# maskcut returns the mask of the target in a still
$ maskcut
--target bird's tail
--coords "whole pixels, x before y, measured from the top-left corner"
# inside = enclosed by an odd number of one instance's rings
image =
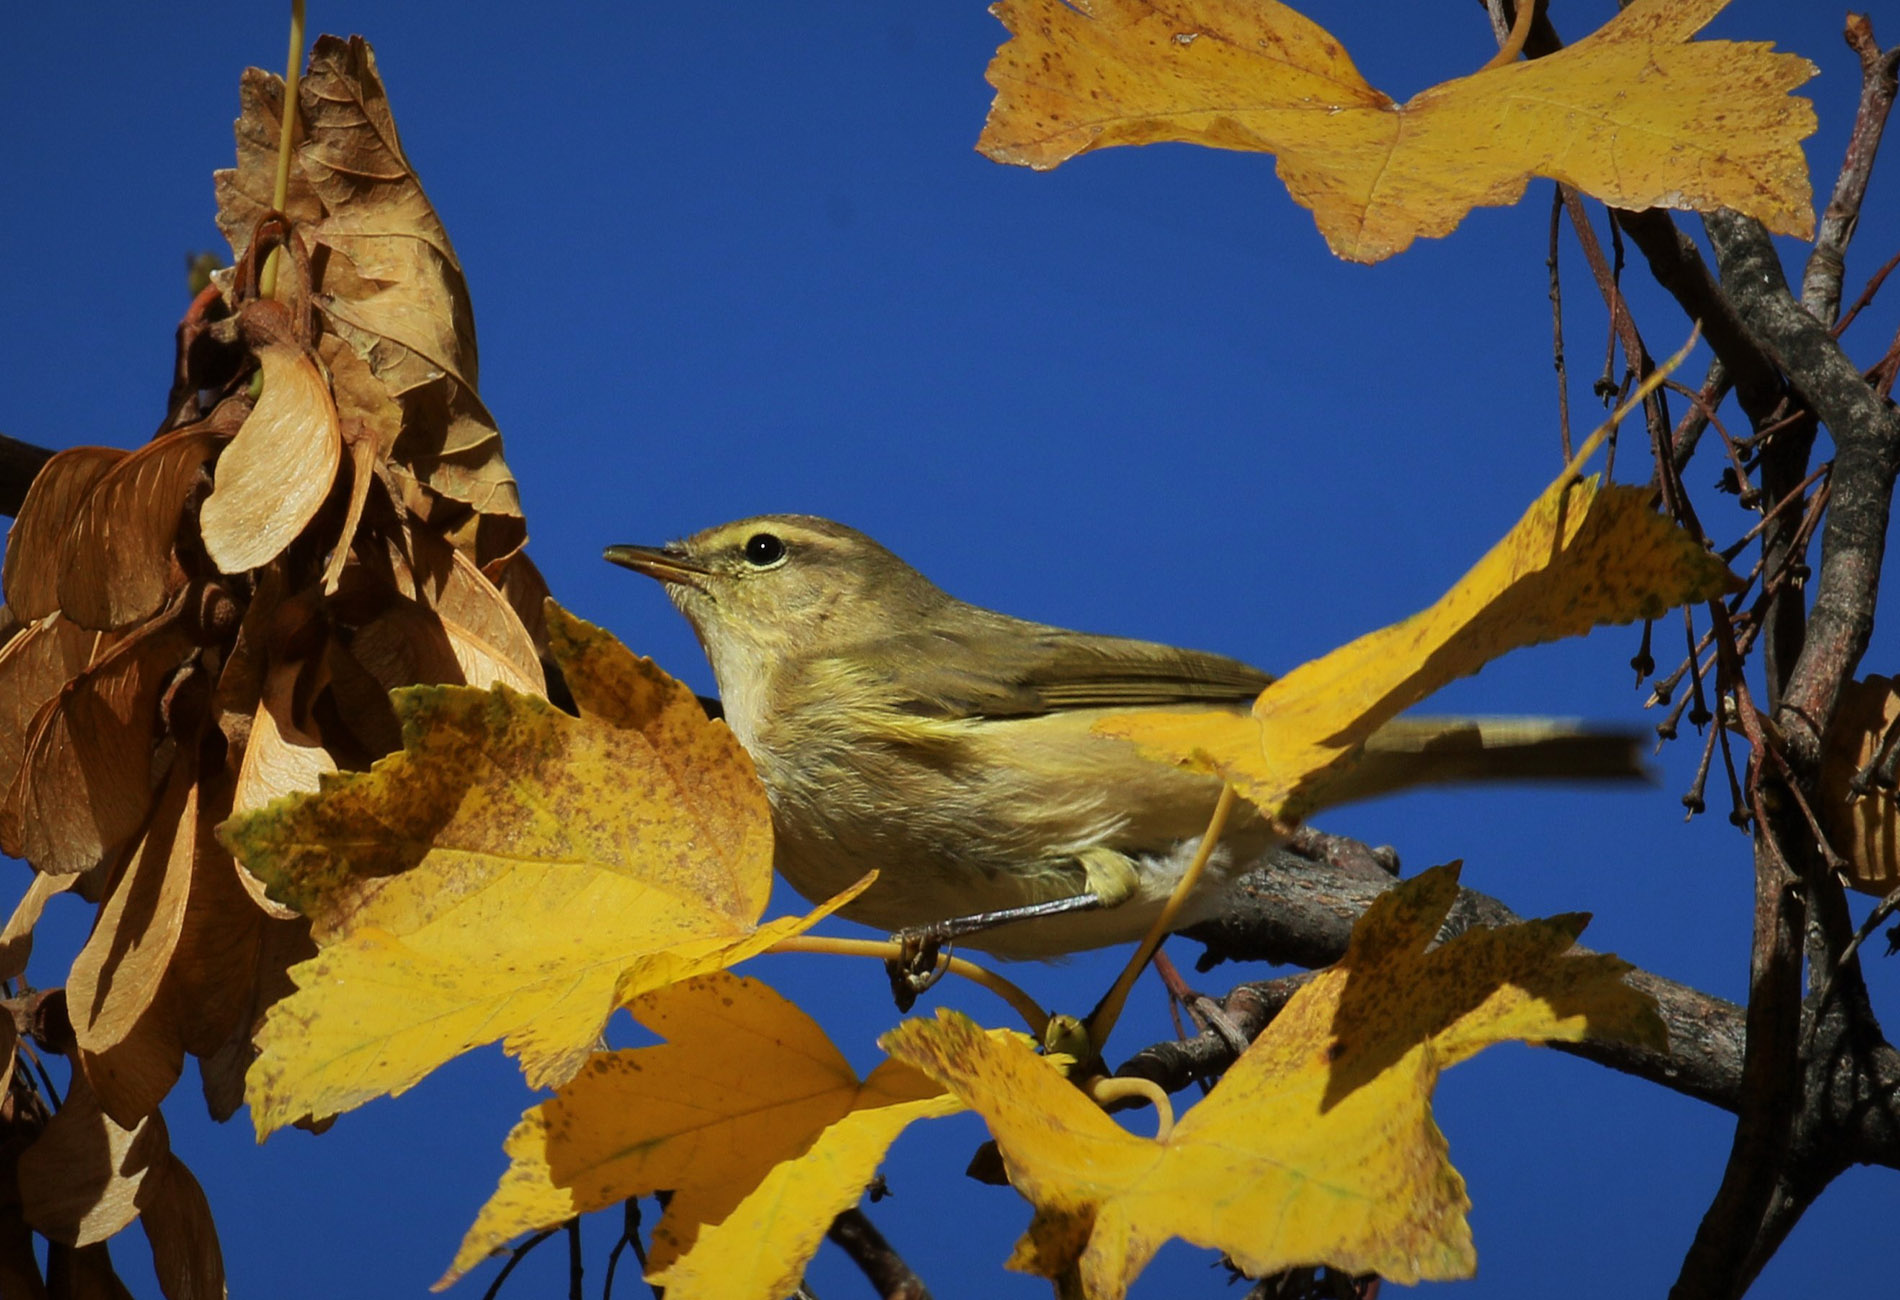
[[[1641,781],[1654,779],[1641,756],[1643,733],[1589,726],[1575,720],[1522,717],[1468,718],[1401,717],[1385,725],[1367,741],[1360,761],[1352,770],[1341,803],[1425,784],[1504,781]]]

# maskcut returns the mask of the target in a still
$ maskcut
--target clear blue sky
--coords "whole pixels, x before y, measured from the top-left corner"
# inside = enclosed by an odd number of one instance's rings
[[[1559,466],[1544,262],[1549,185],[1373,269],[1335,261],[1262,158],[1168,146],[1091,155],[1047,175],[995,166],[971,150],[991,97],[982,70],[1004,32],[980,4],[392,5],[315,3],[312,31],[361,32],[374,43],[406,146],[462,255],[480,326],[483,395],[501,423],[541,564],[558,598],[705,691],[712,682],[693,640],[653,586],[598,559],[609,542],[654,542],[763,510],[827,514],[874,534],[959,596],[1043,621],[1197,645],[1283,669],[1429,602],[1508,525]],[[188,252],[217,246],[209,173],[229,163],[239,70],[283,65],[285,5],[20,6],[8,21],[12,60],[0,87],[0,258],[11,309],[0,315],[0,430],[47,445],[140,443],[161,416]],[[1732,1126],[1727,1115],[1562,1055],[1511,1046],[1449,1073],[1438,1111],[1472,1195],[1481,1273],[1456,1295],[1556,1297],[1662,1293],[1716,1184]],[[312,1137],[292,1131],[254,1148],[245,1116],[219,1128],[204,1120],[191,1074],[166,1106],[176,1146],[206,1185],[237,1294],[416,1295],[438,1274],[505,1164],[499,1142],[530,1096],[498,1049],[486,1049]],[[1665,751],[1655,791],[1424,794],[1337,813],[1326,826],[1397,847],[1409,869],[1462,856],[1468,881],[1527,912],[1594,911],[1588,941],[1670,976],[1737,998],[1747,972],[1749,847],[1717,811],[1685,827],[1678,802],[1697,757],[1693,738]],[[980,1125],[966,1118],[905,1139],[875,1218],[941,1295],[1045,1296],[1045,1284],[999,1271],[1028,1210],[1012,1193],[961,1179]],[[1879,1293],[1890,1284],[1900,1178],[1865,1169],[1846,1176],[1800,1227],[1757,1288],[1762,1297]],[[1445,710],[1552,712],[1647,726],[1627,666],[1637,634],[1620,630],[1503,661],[1438,701]],[[1479,5],[1308,1],[1375,83],[1400,97],[1484,62],[1493,45]],[[1835,4],[1738,0],[1714,33],[1776,42],[1816,60],[1821,130],[1809,149],[1824,192],[1842,151],[1858,78]],[[778,958],[755,968],[812,1007],[863,1067],[893,1016],[877,968]],[[1565,248],[1573,411],[1587,429],[1605,325],[1574,246]],[[1886,160],[1849,261],[1849,294],[1900,244],[1900,169]],[[1206,1251],[1166,1249],[1136,1295],[1232,1295]],[[1110,976],[1109,961],[1015,970],[1047,1002],[1085,1011]],[[62,897],[31,974],[56,984],[89,917]],[[520,1269],[505,1295],[564,1295],[566,1260],[553,1242]],[[1687,324],[1631,270],[1652,350],[1672,351]],[[1111,1057],[1168,1033],[1157,986],[1146,987]],[[1866,365],[1895,330],[1898,289],[1849,337]],[[827,1251],[811,1275],[824,1300],[865,1293],[853,1270]],[[1579,37],[1614,9],[1608,0],[1559,0],[1559,30]],[[1745,526],[1731,499],[1702,492],[1703,519],[1727,537]],[[1900,1018],[1897,964],[1873,961],[1877,1000]],[[590,1222],[590,1295],[614,1228]],[[1896,639],[1883,624],[1868,668],[1894,672]],[[136,1231],[114,1250],[129,1276],[145,1267]],[[983,995],[954,989],[951,1000],[1000,1023]],[[1658,658],[1671,663],[1680,625],[1663,624]],[[1900,13],[1886,5],[1880,35],[1900,41]],[[1222,969],[1209,987],[1270,972]],[[452,1294],[479,1296],[486,1269]],[[1649,472],[1633,449],[1622,476]]]

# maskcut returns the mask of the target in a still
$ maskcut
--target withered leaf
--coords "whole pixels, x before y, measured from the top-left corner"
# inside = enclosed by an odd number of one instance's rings
[[[0,1295],[28,1300],[46,1300],[47,1294],[35,1247],[36,1239],[21,1213],[18,1204],[0,1205]],[[6,1174],[11,1179],[11,1169]]]
[[[270,1006],[294,992],[294,984],[288,973],[292,967],[313,957],[316,952],[308,924],[301,916],[288,920],[260,916],[256,953],[255,977],[242,982],[247,1001],[239,1008],[236,1028],[217,1050],[202,1054],[199,1064],[205,1100],[212,1119],[221,1122],[230,1118],[243,1105],[245,1078],[258,1053],[251,1040]]]
[[[301,728],[296,720],[293,695],[299,667],[294,663],[278,663],[270,670],[251,726],[238,773],[232,811],[239,814],[256,809],[287,793],[318,790],[320,773],[337,771],[336,764],[318,739]]]
[[[37,713],[92,660],[99,634],[82,629],[55,612],[25,627],[0,648],[0,791],[11,787],[24,759],[30,728]],[[16,838],[0,829],[0,843],[17,844]]]
[[[357,630],[349,646],[352,654],[387,690],[413,683],[454,683],[485,687],[499,682],[532,694],[545,695],[546,685],[536,645],[515,608],[465,554],[422,527],[402,530],[400,543],[393,537],[381,566],[359,565],[351,595],[357,600],[374,599],[380,610]]]
[[[173,562],[174,546],[189,497],[204,468],[227,439],[207,426],[194,426],[157,438],[111,466],[81,504],[66,542],[59,571],[58,596],[61,611],[81,626],[105,630],[119,629],[154,615],[184,578]]]
[[[314,238],[346,256],[359,276],[377,288],[355,301],[331,301],[330,313],[387,344],[413,354],[398,367],[393,357],[372,366],[400,394],[442,372],[472,390],[478,385],[474,321],[467,288],[450,240],[403,151],[372,51],[364,40],[322,37],[314,45],[302,89],[310,129],[298,157],[326,211]]]
[[[220,1245],[209,1202],[195,1177],[175,1154],[168,1154],[166,1160],[143,1181],[136,1198],[141,1223],[152,1249],[154,1271],[166,1300],[218,1300],[225,1295],[225,1275]]]
[[[0,979],[16,979],[25,971],[30,957],[34,930],[50,898],[72,886],[80,878],[76,875],[50,875],[37,872],[0,934]]]
[[[0,1096],[6,1095],[10,1090],[16,1062],[19,1035],[17,1025],[11,1015],[0,1016],[0,1063]]]
[[[216,223],[238,257],[242,259],[257,221],[272,209],[285,87],[280,77],[258,68],[245,69],[240,82],[240,115],[235,122],[237,167],[215,171],[213,179],[217,204]],[[312,225],[321,218],[321,207],[313,188],[299,167],[292,166],[283,211],[297,227]]]
[[[327,384],[309,353],[289,343],[267,342],[257,351],[264,387],[256,405],[216,465],[214,488],[200,510],[200,526],[207,553],[224,573],[239,573],[258,568],[275,558],[305,530],[329,494],[341,462],[342,443],[337,411]]]
[[[174,1027],[148,1022],[166,1019],[164,1009],[154,1007],[181,937],[197,839],[199,791],[195,770],[182,763],[176,764],[147,831],[98,914],[91,937],[74,961],[67,985],[68,1007],[83,1064],[103,1109],[127,1127],[153,1111],[176,1080],[183,1063]]]
[[[5,829],[17,831],[20,853],[39,870],[61,874],[88,870],[137,832],[152,801],[152,754],[157,735],[159,695],[191,646],[177,619],[152,622],[118,643],[39,710],[30,729],[24,762],[6,798]]]
[[[163,1117],[155,1114],[131,1129],[122,1128],[105,1115],[83,1077],[75,1074],[64,1104],[19,1160],[19,1192],[28,1224],[56,1243],[82,1247],[102,1242],[128,1225],[138,1213],[136,1201],[141,1183],[170,1153]]]
[[[0,584],[4,589],[7,606],[23,623],[41,619],[59,608],[58,579],[62,571],[65,544],[81,505],[100,477],[128,454],[120,448],[74,447],[55,454],[42,468],[29,488],[8,537],[4,562],[0,569]]]
[[[336,335],[325,333],[319,341],[318,354],[330,373],[331,385],[339,416],[347,433],[353,425],[373,444],[379,459],[385,459],[392,453],[402,429],[403,411],[385,385],[362,359]]]
[[[111,1260],[107,1241],[102,1241],[83,1247],[71,1247],[55,1242],[47,1250],[46,1285],[53,1300],[136,1300],[132,1293],[118,1276]]]
[[[517,484],[502,458],[499,430],[478,396],[475,333],[467,286],[447,235],[404,154],[371,51],[361,39],[319,38],[299,92],[306,137],[296,151],[289,208],[292,219],[328,252],[313,290],[329,332],[348,345],[403,408],[400,446],[383,441],[391,473],[484,513],[520,516]],[[244,80],[238,168],[219,175],[220,225],[240,253],[270,194],[282,83],[253,69]],[[505,551],[480,551],[476,559],[485,563]]]

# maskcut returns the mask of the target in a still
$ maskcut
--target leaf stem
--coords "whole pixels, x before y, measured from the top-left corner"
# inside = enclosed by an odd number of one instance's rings
[[[1497,53],[1477,70],[1481,73],[1515,62],[1526,44],[1536,7],[1536,0],[1516,0],[1515,13],[1508,37],[1501,45]]]
[[[1087,1081],[1084,1088],[1089,1097],[1105,1109],[1115,1101],[1133,1097],[1148,1101],[1157,1111],[1157,1128],[1154,1141],[1165,1142],[1171,1135],[1175,1120],[1170,1098],[1160,1085],[1146,1078],[1123,1076],[1097,1076]]]
[[[1023,1018],[1031,1033],[1040,1041],[1048,1024],[1049,1014],[1020,987],[992,971],[960,957],[946,957],[946,970],[988,989],[1010,1005]],[[871,957],[887,961],[907,955],[903,946],[891,940],[862,940],[804,934],[790,936],[775,943],[766,951],[770,953],[817,953],[834,955]]]
[[[298,96],[305,30],[305,0],[292,0],[289,45],[283,106],[280,124],[280,136],[272,204],[275,210],[282,212],[287,201],[292,148],[298,116]],[[274,298],[281,249],[273,247],[259,276],[259,295],[264,298]]]
[[[1170,930],[1186,901],[1197,886],[1238,797],[1230,784],[1223,788],[1194,858],[1177,883],[1166,904],[1115,983],[1090,1015],[1086,1025],[1091,1045],[1098,1054],[1113,1030],[1135,981],[1147,966]]]

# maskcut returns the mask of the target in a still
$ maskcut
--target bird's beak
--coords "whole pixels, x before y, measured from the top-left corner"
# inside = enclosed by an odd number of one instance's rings
[[[712,572],[703,565],[680,553],[666,549],[631,545],[615,545],[604,550],[604,558],[610,562],[636,571],[666,584],[680,583],[704,592],[706,588],[705,578]]]

